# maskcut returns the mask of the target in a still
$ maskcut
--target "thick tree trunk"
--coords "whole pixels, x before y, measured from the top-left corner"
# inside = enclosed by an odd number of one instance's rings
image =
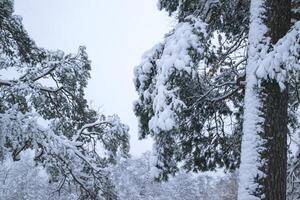
[[[241,147],[241,162],[239,170],[239,179],[238,200],[260,200],[261,193],[258,190],[261,184],[259,183],[262,172],[259,168],[261,165],[259,152],[261,141],[259,134],[262,130],[261,124],[258,124],[264,119],[260,116],[261,110],[261,99],[259,98],[256,71],[259,66],[260,61],[263,59],[267,52],[261,50],[269,42],[265,39],[267,32],[267,28],[264,23],[266,11],[265,10],[265,0],[251,0],[250,11],[250,20],[248,40],[249,41],[248,48],[248,56],[246,70],[246,79],[244,107],[244,112],[243,135]]]
[[[287,90],[281,91],[280,87],[276,81],[266,81],[262,83],[263,90],[261,95],[262,99],[262,113],[264,118],[263,129],[262,133],[260,135],[264,142],[263,149],[260,153],[260,159],[262,159],[264,164],[262,165],[260,170],[266,175],[259,180],[259,184],[262,186],[260,189],[261,196],[260,194],[261,199],[272,200],[285,200],[286,198],[287,154],[287,131],[288,133],[287,124],[288,118],[287,114],[288,96]]]
[[[282,91],[278,83],[274,80],[266,80],[262,82],[262,88],[260,96],[262,104],[261,109],[262,117],[264,120],[262,124],[262,129],[260,136],[263,140],[263,146],[262,150],[259,154],[263,164],[260,169],[264,174],[264,176],[258,180],[261,187],[259,188],[260,198],[268,200],[285,200],[286,198],[287,155],[288,113],[288,85],[286,82],[286,89]],[[271,43],[274,44],[287,33],[290,27],[291,17],[290,11],[291,9],[291,0],[266,0],[266,17],[265,22],[269,30],[268,35],[267,36],[271,38]]]

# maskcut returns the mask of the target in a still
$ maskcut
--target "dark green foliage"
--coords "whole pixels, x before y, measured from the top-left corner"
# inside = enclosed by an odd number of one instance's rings
[[[225,33],[228,37],[234,35],[234,36],[239,35],[242,31],[246,32],[248,30],[249,20],[249,14],[250,0],[230,0],[232,1],[224,0],[170,0],[159,0],[159,9],[165,9],[169,14],[176,13],[179,22],[183,20],[188,16],[193,15],[199,17],[204,21],[207,22],[211,31],[219,31]]]
[[[51,184],[57,185],[57,192],[64,190],[76,193],[79,199],[116,199],[114,188],[109,178],[109,173],[106,169],[107,165],[115,163],[116,156],[128,157],[129,147],[128,127],[120,122],[118,116],[104,116],[89,107],[85,98],[84,90],[87,85],[91,70],[90,61],[84,47],[80,47],[76,54],[66,54],[61,51],[50,51],[36,46],[35,42],[29,37],[22,24],[20,17],[12,15],[13,7],[13,1],[0,0],[0,72],[11,71],[15,74],[14,78],[1,76],[0,87],[0,159],[10,156],[19,161],[21,152],[28,149],[34,149],[36,154],[34,159],[38,165],[45,167],[49,174]],[[100,146],[102,155],[98,154]]]
[[[139,119],[140,137],[144,138],[148,135],[153,136],[158,160],[156,166],[160,171],[158,179],[167,179],[167,174],[175,174],[179,165],[189,171],[206,171],[221,168],[233,170],[239,166],[241,136],[244,87],[244,73],[246,56],[244,48],[246,43],[246,35],[244,31],[235,36],[233,32],[224,32],[227,25],[213,17],[219,24],[219,30],[213,22],[207,24],[202,21],[204,15],[198,8],[186,15],[192,14],[197,16],[185,16],[182,20],[180,14],[178,25],[166,37],[164,42],[145,54],[141,64],[135,69],[135,85],[139,95],[139,99],[135,104],[134,110]],[[195,7],[192,1],[184,1],[183,5],[178,7],[178,13],[184,12],[188,13],[189,8]],[[173,1],[161,1],[161,7],[173,12],[169,6],[178,5]],[[190,61],[178,66],[179,61],[190,58]]]

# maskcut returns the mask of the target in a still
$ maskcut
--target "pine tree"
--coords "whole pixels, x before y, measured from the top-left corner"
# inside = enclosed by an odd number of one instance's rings
[[[1,160],[11,157],[16,161],[20,160],[20,154],[27,149],[32,149],[36,151],[34,159],[37,165],[43,166],[50,175],[50,183],[56,186],[58,192],[68,187],[78,194],[80,199],[115,199],[116,195],[106,168],[110,163],[114,163],[117,155],[127,156],[129,148],[128,127],[120,122],[119,116],[105,116],[98,113],[89,107],[84,96],[84,90],[90,77],[90,62],[84,47],[80,47],[76,54],[66,54],[60,50],[52,51],[38,47],[28,35],[22,24],[20,17],[13,15],[13,0],[0,0],[0,68],[1,72],[0,87],[0,156]],[[102,157],[99,153],[100,148],[103,153]]]
[[[241,182],[239,194],[239,199],[286,199],[287,146],[288,124],[288,111],[293,113],[293,109],[297,109],[294,103],[295,92],[298,93],[298,89],[293,88],[293,82],[298,80],[299,72],[299,22],[291,20],[291,1],[253,1],[251,5],[251,13],[252,19],[249,36],[249,54],[247,70],[248,76],[247,89],[245,98],[253,102],[248,104],[245,99],[245,113],[251,113],[245,116],[245,124],[243,145],[242,152],[241,172],[252,169],[246,176],[241,175]],[[291,22],[296,22],[293,26]],[[295,104],[299,104],[298,100]]]
[[[159,179],[166,179],[168,174],[173,174],[178,170],[178,166],[182,166],[188,170],[199,171],[213,170],[220,167],[232,170],[239,167],[240,174],[239,199],[285,199],[287,162],[287,136],[293,134],[299,125],[296,114],[299,106],[299,35],[299,1],[271,0],[262,1],[235,0],[231,1],[215,0],[194,0],[172,1],[160,0],[158,6],[176,17],[178,23],[170,33],[166,35],[165,40],[144,55],[141,64],[135,68],[135,84],[139,97],[135,104],[135,112],[140,123],[140,137],[144,138],[150,134],[154,139],[157,159],[156,166],[160,170]]]
[[[243,85],[245,62],[245,56],[244,47],[246,43],[248,9],[247,2],[223,1],[219,3],[215,1],[166,1],[160,1],[159,8],[164,8],[171,13],[177,11],[178,25],[166,37],[164,42],[156,46],[144,55],[142,62],[135,70],[135,84],[140,97],[135,104],[135,112],[139,119],[141,138],[151,134],[156,142],[156,149],[158,158],[157,167],[161,169],[160,179],[165,179],[168,174],[174,174],[177,170],[177,163],[183,161],[186,169],[195,171],[210,170],[223,166],[229,169],[235,169],[239,164],[239,148],[241,132],[242,115]],[[241,33],[232,27],[232,20],[237,21],[233,25],[240,24]],[[239,4],[246,5],[241,8]],[[234,7],[235,14],[231,12]]]
[[[196,171],[212,170],[218,167],[223,167],[232,170],[239,166],[240,146],[242,122],[246,54],[245,47],[247,40],[249,1],[159,1],[159,8],[167,10],[170,14],[176,12],[178,24],[166,37],[164,42],[158,45],[144,55],[142,62],[135,70],[135,84],[140,97],[135,104],[135,112],[139,119],[141,138],[151,134],[156,142],[156,149],[158,158],[157,167],[161,169],[160,179],[165,179],[168,174],[174,174],[177,170],[177,163],[183,162],[186,169]]]

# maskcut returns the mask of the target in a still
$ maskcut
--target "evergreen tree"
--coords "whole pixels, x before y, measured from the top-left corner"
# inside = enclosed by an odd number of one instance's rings
[[[158,6],[176,17],[178,23],[170,33],[166,35],[165,40],[144,55],[141,64],[135,68],[135,85],[139,96],[134,109],[139,121],[141,139],[151,134],[155,142],[155,150],[157,158],[156,165],[160,171],[158,179],[166,179],[168,174],[174,174],[178,170],[178,166],[182,166],[188,170],[199,171],[213,170],[220,167],[232,170],[240,166],[240,180],[239,199],[285,199],[287,154],[287,134],[293,135],[299,124],[296,115],[299,105],[299,90],[297,86],[299,82],[299,12],[299,1],[271,0],[262,1],[235,0],[231,1],[221,0],[192,0],[174,1],[160,0]]]
[[[77,54],[66,54],[61,51],[52,51],[37,47],[33,40],[29,37],[22,24],[20,17],[13,15],[13,0],[0,0],[0,69],[2,74],[11,74],[5,76],[1,75],[0,84],[0,150],[1,160],[11,157],[16,161],[20,160],[20,154],[27,149],[35,149],[34,159],[37,164],[43,166],[50,175],[49,181],[57,186],[55,190],[59,191],[68,186],[75,192],[79,194],[79,199],[115,199],[116,195],[106,168],[110,163],[114,163],[117,155],[127,156],[129,148],[128,127],[120,122],[118,116],[105,116],[96,112],[89,107],[84,96],[84,89],[90,76],[90,62],[84,47],[80,47]],[[100,156],[99,151],[102,151]]]
[[[164,42],[158,45],[144,55],[142,62],[135,70],[135,84],[140,97],[135,104],[135,112],[139,119],[141,138],[151,134],[155,141],[158,160],[157,167],[161,169],[160,179],[165,179],[168,174],[173,174],[178,170],[176,164],[183,161],[185,169],[196,171],[212,170],[218,167],[225,167],[232,170],[239,166],[240,146],[242,122],[245,71],[246,55],[245,48],[247,40],[249,1],[159,1],[159,8],[167,10],[170,14],[175,12],[179,23],[166,37]]]

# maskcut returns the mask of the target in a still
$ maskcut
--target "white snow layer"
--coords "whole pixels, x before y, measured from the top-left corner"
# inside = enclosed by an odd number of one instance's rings
[[[267,40],[264,36],[267,31],[267,27],[263,24],[262,13],[264,13],[263,0],[252,0],[250,9],[251,15],[250,21],[251,19],[249,34],[248,59],[246,70],[246,81],[244,122],[243,127],[243,136],[241,150],[241,162],[239,172],[239,179],[238,200],[259,200],[259,198],[254,196],[253,193],[258,186],[255,182],[255,178],[260,173],[258,168],[259,166],[258,154],[259,138],[258,134],[259,130],[258,122],[262,120],[259,116],[259,110],[260,102],[255,89],[257,85],[257,78],[255,72],[260,62],[265,56],[267,53]]]
[[[154,78],[152,88],[138,92],[143,93],[144,99],[153,99],[153,107],[154,115],[149,122],[149,127],[152,132],[158,132],[161,130],[167,131],[173,129],[176,125],[176,115],[173,110],[179,111],[186,106],[181,100],[177,98],[177,88],[170,85],[170,77],[176,74],[179,76],[183,73],[187,73],[194,76],[197,72],[193,69],[194,64],[192,58],[189,54],[189,49],[195,49],[199,54],[203,53],[203,46],[199,37],[206,37],[206,24],[200,20],[192,17],[189,17],[187,21],[178,24],[174,29],[172,33],[167,36],[163,44],[160,44],[144,55],[142,62],[135,70],[135,75],[136,79],[139,79],[142,88],[152,69],[157,72]],[[155,57],[159,59],[152,59]]]
[[[296,22],[290,31],[281,39],[274,46],[272,51],[268,53],[261,63],[256,72],[256,75],[261,79],[265,79],[269,78],[274,79],[280,84],[281,89],[285,89],[285,82],[288,81],[288,72],[299,72],[300,68],[300,61],[299,57],[300,53],[300,22]]]

